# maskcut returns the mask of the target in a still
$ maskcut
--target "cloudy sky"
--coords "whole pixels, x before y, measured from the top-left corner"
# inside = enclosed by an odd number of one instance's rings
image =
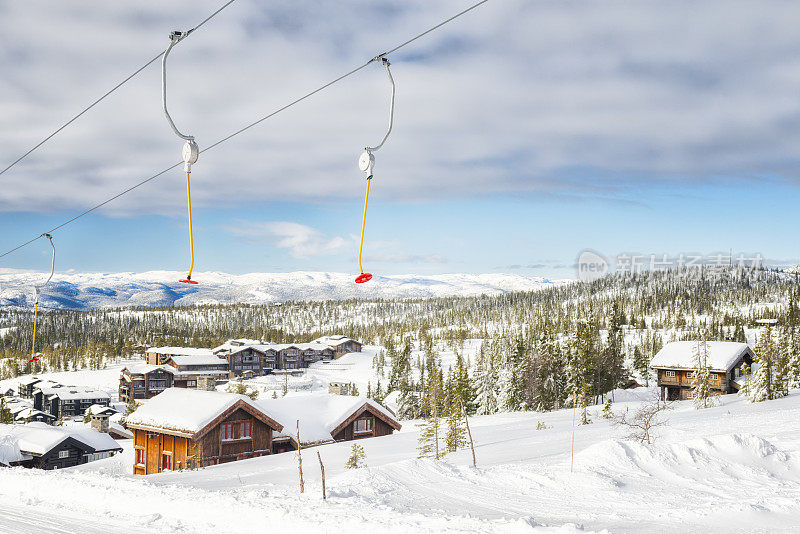
[[[365,268],[375,273],[511,272],[572,278],[575,257],[586,247],[605,254],[758,253],[776,263],[800,263],[797,215],[800,193],[800,4],[793,2],[572,1],[494,0],[390,56],[397,89],[395,129],[377,154],[366,236]],[[363,145],[378,143],[386,128],[389,88],[384,70],[377,63],[203,155],[192,170],[197,269],[233,272],[313,270],[355,272],[364,183],[356,164]],[[179,128],[195,136],[201,149],[470,5],[464,0],[291,1],[238,0],[170,53],[170,110]],[[193,27],[223,2],[28,2],[0,2],[0,169],[8,164],[63,122],[167,46],[169,30]],[[160,111],[160,64],[156,63],[0,178],[0,253],[180,160],[181,141],[172,132]],[[181,270],[188,264],[184,176],[176,169],[56,233],[60,270],[99,271]],[[45,269],[48,247],[42,240],[0,260],[0,268]]]

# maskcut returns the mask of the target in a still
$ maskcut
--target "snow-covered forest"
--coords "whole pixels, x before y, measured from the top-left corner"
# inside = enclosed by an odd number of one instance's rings
[[[277,303],[269,305],[215,305],[167,308],[99,310],[83,312],[49,310],[39,316],[36,350],[44,354],[40,362],[28,363],[33,322],[30,309],[0,310],[2,379],[35,372],[101,368],[109,362],[137,356],[146,346],[163,345],[214,347],[231,338],[250,338],[276,342],[302,341],[338,332],[384,348],[373,361],[375,383],[369,383],[369,394],[382,401],[392,391],[402,418],[426,417],[431,409],[424,402],[426,387],[441,383],[440,403],[451,402],[454,390],[472,413],[486,414],[527,409],[552,410],[576,401],[583,407],[605,401],[606,392],[637,382],[646,386],[652,381],[648,362],[664,343],[674,340],[729,340],[757,342],[756,319],[777,318],[781,326],[773,334],[786,383],[793,385],[800,381],[798,286],[795,274],[734,269],[696,269],[685,271],[654,271],[631,275],[612,275],[596,281],[493,296]]]

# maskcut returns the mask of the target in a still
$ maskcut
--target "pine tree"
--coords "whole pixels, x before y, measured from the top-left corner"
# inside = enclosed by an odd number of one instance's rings
[[[695,370],[693,374],[692,384],[694,404],[697,409],[709,407],[710,385],[710,368],[708,364],[708,342],[704,339],[696,344],[694,354],[694,364]]]
[[[366,454],[362,446],[356,443],[353,443],[351,449],[351,454],[348,458],[345,465],[345,469],[356,469],[366,467]]]
[[[580,424],[583,425],[589,424],[592,422],[588,412],[588,407],[591,403],[591,386],[585,383],[578,398],[578,405],[581,411],[580,420]]]
[[[440,448],[440,441],[441,427],[440,416],[441,414],[440,407],[443,397],[441,371],[433,369],[429,376],[424,392],[423,403],[423,411],[428,414],[419,434],[418,443],[418,458],[431,457],[431,456],[438,460],[443,454]]]
[[[487,354],[482,345],[480,350],[478,362],[478,367],[475,374],[475,378],[477,394],[475,401],[477,405],[476,413],[482,415],[497,413],[498,407],[498,379],[495,359],[491,353]]]
[[[10,424],[14,423],[14,417],[10,410],[7,407],[6,402],[4,397],[0,396],[0,424]]]
[[[459,393],[452,385],[448,395],[447,431],[445,437],[445,450],[448,452],[454,452],[467,445],[467,432],[462,413],[462,402]]]
[[[610,419],[614,418],[614,415],[612,407],[612,401],[610,397],[608,397],[604,405],[601,416],[605,419]]]
[[[779,396],[776,381],[778,362],[779,356],[776,349],[772,330],[769,324],[764,327],[755,350],[758,367],[752,376],[750,386],[751,400],[755,402],[774,399]]]

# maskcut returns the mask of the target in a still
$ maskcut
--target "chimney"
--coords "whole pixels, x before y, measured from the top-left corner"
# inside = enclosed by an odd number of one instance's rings
[[[201,377],[197,379],[197,389],[207,391],[216,391],[216,379],[212,377]]]
[[[100,432],[105,433],[109,433],[109,415],[105,414],[91,414],[91,428],[93,428]]]

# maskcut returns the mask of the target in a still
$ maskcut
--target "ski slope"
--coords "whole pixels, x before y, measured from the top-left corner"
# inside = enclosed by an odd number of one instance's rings
[[[593,424],[576,427],[574,469],[570,471],[572,412],[494,414],[471,419],[479,468],[472,468],[469,449],[448,456],[442,461],[416,459],[417,425],[406,420],[403,430],[395,435],[360,441],[366,451],[368,468],[344,470],[351,443],[339,443],[302,451],[306,493],[299,495],[296,456],[291,453],[252,459],[199,470],[138,477],[129,476],[133,459],[130,442],[120,456],[57,472],[16,469],[0,470],[0,533],[18,519],[21,511],[63,514],[71,520],[82,515],[93,524],[121,522],[145,532],[250,532],[268,524],[290,532],[539,532],[797,532],[800,528],[800,391],[786,398],[753,405],[731,394],[717,407],[696,411],[689,402],[676,403],[654,445],[642,445],[625,439],[624,433],[593,413]],[[613,404],[616,412],[635,407],[648,392],[644,388],[620,394],[629,401]],[[317,450],[326,466],[328,499],[322,502]],[[539,421],[548,428],[535,430]]]

